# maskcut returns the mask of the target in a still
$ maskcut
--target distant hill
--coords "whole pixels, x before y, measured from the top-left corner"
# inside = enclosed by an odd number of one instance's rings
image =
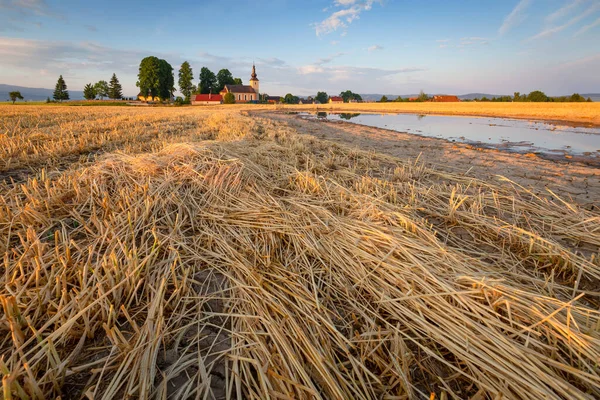
[[[588,97],[591,98],[592,101],[596,102],[600,102],[600,93],[585,93],[587,94],[580,94],[587,99]]]
[[[45,101],[49,97],[52,99],[54,89],[35,88],[31,88],[12,85],[0,84],[0,101],[5,101],[9,100],[9,92],[14,91],[20,91],[25,101]],[[69,90],[70,100],[80,100],[84,99],[82,91]]]

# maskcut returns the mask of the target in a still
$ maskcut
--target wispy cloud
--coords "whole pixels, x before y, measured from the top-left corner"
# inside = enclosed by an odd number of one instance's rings
[[[381,50],[383,50],[383,47],[379,45],[372,45],[374,46],[370,46],[367,50],[370,52]]]
[[[556,11],[550,14],[546,18],[546,22],[551,24],[558,20],[563,18],[580,5],[588,0],[568,0],[565,5]]]
[[[84,26],[88,31],[93,32],[97,32],[98,30],[96,26],[90,25],[84,25]]]
[[[548,28],[529,38],[528,41],[535,40],[547,37],[560,32],[564,30],[586,18],[600,10],[600,3],[595,3],[589,7],[582,13],[572,18],[562,25],[554,27]]]
[[[435,41],[438,43],[447,43],[451,41],[451,39],[439,39]]]
[[[335,46],[335,45],[339,44],[339,41],[334,41],[336,40],[332,41],[331,40],[330,44]]]
[[[511,12],[510,14],[506,16],[501,26],[498,31],[499,35],[503,35],[519,24],[523,22],[526,18],[525,12],[531,3],[531,0],[520,0],[519,2]]]
[[[334,12],[324,20],[318,23],[313,24],[317,36],[319,36],[331,33],[340,29],[345,29],[354,21],[359,18],[359,17],[362,12],[370,10],[372,6],[377,0],[335,0],[333,4],[337,7],[342,7],[342,9]]]
[[[557,69],[566,70],[564,69],[568,70],[577,67],[585,66],[589,64],[598,63],[600,63],[600,53],[597,53],[597,54],[579,59],[576,60],[563,63],[557,66]]]
[[[584,26],[574,34],[574,37],[576,37],[586,32],[591,29],[596,28],[594,27],[600,26],[600,17],[593,22],[589,24]]]

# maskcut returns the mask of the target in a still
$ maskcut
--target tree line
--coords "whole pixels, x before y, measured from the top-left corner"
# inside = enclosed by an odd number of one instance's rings
[[[514,92],[514,96],[505,96],[493,97],[490,99],[486,97],[460,100],[463,101],[488,102],[592,102],[590,96],[586,99],[578,93],[575,93],[570,96],[560,96],[552,97],[548,96],[542,91],[537,90],[531,92],[528,94],[522,94],[519,92]],[[403,102],[414,101],[421,102],[430,100],[432,98],[422,91],[421,91],[418,97],[413,99],[398,97],[391,101],[396,102]],[[389,102],[390,100],[384,94],[378,102]]]
[[[222,91],[226,85],[241,85],[243,81],[239,78],[234,78],[231,72],[227,69],[221,69],[216,74],[206,67],[201,68],[198,78],[198,85],[194,84],[194,75],[193,70],[189,62],[185,61],[181,65],[178,72],[178,82],[179,90],[184,97],[179,103],[189,103],[193,94],[201,94],[218,93]],[[137,85],[140,89],[140,94],[144,97],[160,98],[162,100],[166,100],[172,98],[175,88],[173,69],[169,63],[156,57],[151,56],[143,59],[140,64]]]

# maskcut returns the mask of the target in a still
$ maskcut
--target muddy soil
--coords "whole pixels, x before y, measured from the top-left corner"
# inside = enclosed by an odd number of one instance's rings
[[[470,144],[449,142],[443,139],[431,138],[343,122],[331,122],[315,120],[306,120],[294,115],[279,113],[261,113],[262,116],[289,123],[300,133],[366,150],[370,150],[406,159],[418,159],[439,170],[455,173],[459,173],[486,181],[498,181],[503,176],[526,188],[531,189],[534,193],[546,196],[551,196],[549,189],[564,200],[574,202],[591,210],[600,210],[600,166],[585,165],[585,161],[576,158],[568,160],[557,160],[542,158],[535,154],[520,154],[494,149],[476,147]]]

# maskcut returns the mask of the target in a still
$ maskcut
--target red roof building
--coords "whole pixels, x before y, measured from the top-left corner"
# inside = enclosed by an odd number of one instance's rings
[[[459,102],[460,100],[457,96],[451,95],[434,95],[432,101],[435,102]]]
[[[334,97],[330,97],[329,102],[330,103],[343,103],[344,101],[342,97],[336,96],[332,96]]]
[[[191,98],[191,104],[194,105],[221,104],[223,98],[221,95],[217,94],[196,94],[198,95],[193,95]]]

